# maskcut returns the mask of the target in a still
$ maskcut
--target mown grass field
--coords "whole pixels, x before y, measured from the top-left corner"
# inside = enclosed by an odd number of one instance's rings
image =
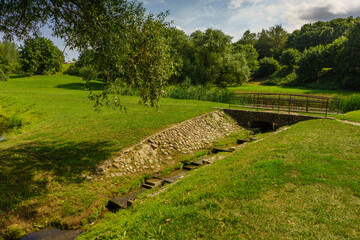
[[[353,92],[342,90],[326,90],[314,89],[310,89],[303,87],[289,87],[273,86],[269,86],[257,84],[252,84],[250,81],[250,83],[242,85],[243,86],[233,87],[229,87],[230,92],[261,92],[280,93],[301,94],[327,95],[329,96],[348,95],[353,93]]]
[[[136,202],[133,208],[114,214],[109,214],[100,222],[83,234],[79,239],[360,239],[360,233],[360,127],[331,120],[314,120],[299,123],[275,135],[270,135],[261,141],[248,144],[243,149],[212,165],[201,168],[192,172],[185,178],[165,191],[154,197],[145,198]]]
[[[87,97],[89,92],[85,90],[80,78],[59,74],[54,76],[42,76],[18,78],[12,78],[7,82],[0,82],[0,115],[20,121],[21,128],[15,130],[5,136],[5,140],[0,142],[0,228],[2,233],[8,224],[16,224],[21,227],[28,228],[34,223],[36,227],[43,227],[51,224],[65,227],[69,225],[78,225],[96,219],[108,198],[115,195],[120,191],[133,188],[139,185],[142,180],[141,176],[134,176],[109,180],[88,182],[82,179],[81,175],[89,173],[99,164],[107,159],[111,158],[113,154],[122,149],[138,142],[143,138],[171,125],[210,111],[210,107],[216,106],[221,107],[226,105],[217,103],[164,99],[160,103],[160,108],[152,108],[138,104],[139,98],[124,96],[120,99],[128,111],[113,110],[105,107],[99,112],[94,112],[93,103]],[[91,84],[94,89],[100,89],[101,85],[95,82]]]
[[[114,110],[105,107],[99,112],[94,112],[93,103],[87,97],[89,91],[84,91],[84,85],[78,77],[60,74],[53,76],[45,76],[27,77],[15,76],[7,82],[0,82],[0,116],[10,119],[14,127],[0,143],[0,236],[5,232],[8,226],[12,225],[12,231],[24,233],[25,229],[34,229],[52,226],[67,228],[74,226],[84,225],[97,219],[109,198],[139,186],[144,176],[139,175],[92,181],[86,181],[81,177],[92,171],[98,164],[110,158],[121,149],[139,142],[143,138],[171,125],[210,111],[210,107],[227,107],[227,104],[187,100],[162,99],[159,108],[152,108],[138,104],[138,97],[122,96],[121,100],[127,111]],[[161,228],[157,224],[150,221],[142,233],[137,233],[121,224],[114,230],[116,234],[125,230],[130,238],[136,239],[151,236],[171,236],[168,231]],[[270,88],[258,85],[244,85],[242,91],[253,91],[303,93],[304,89]],[[348,138],[355,138],[356,130],[350,130],[349,126],[327,124],[327,131],[332,133],[332,127],[344,127],[344,142]],[[348,120],[360,122],[359,110],[339,117]],[[226,165],[218,165],[219,172],[212,177],[231,175]],[[219,202],[224,196],[214,202],[210,198],[205,207],[218,209]],[[212,194],[222,196],[220,189],[230,182],[227,180],[213,190]],[[185,214],[193,215],[199,211],[196,207],[185,209],[181,208]],[[124,213],[129,221],[136,216],[137,209]],[[152,211],[161,213],[162,209],[156,209],[157,201],[149,202]],[[98,227],[87,235],[90,239],[101,231],[102,227]],[[208,181],[203,174],[194,178],[204,184]],[[87,88],[101,89],[101,83],[94,82]],[[252,156],[262,151],[260,146],[254,146]],[[238,156],[234,155],[224,162],[237,162]],[[175,238],[194,238],[181,232]],[[178,226],[171,226],[174,231],[184,223],[174,221]],[[308,131],[316,127],[316,123],[307,125]],[[210,235],[199,234],[198,238],[211,238]],[[208,193],[204,193],[204,197],[195,197],[193,202],[206,197]],[[232,169],[239,168],[238,174],[248,174],[240,172],[240,165],[235,165]],[[174,194],[183,194],[184,189],[180,188]],[[294,142],[285,148],[295,148]],[[204,225],[202,232],[212,226]],[[346,148],[356,154],[355,148]],[[342,139],[339,133],[333,137]],[[272,154],[280,154],[276,148]],[[344,151],[339,149],[338,155],[342,155]],[[223,177],[210,180],[216,182]],[[166,193],[165,199],[173,194]],[[197,234],[198,229],[190,228]],[[223,238],[214,234],[214,238]],[[313,141],[320,137],[320,132]],[[243,164],[242,157],[238,164]],[[296,139],[298,135],[294,134],[293,138]],[[325,138],[320,140],[325,144]],[[261,186],[262,182],[254,184]],[[323,149],[319,147],[319,154]],[[232,198],[225,201],[232,202]],[[172,223],[175,218],[170,217]],[[189,186],[189,191],[194,188]]]

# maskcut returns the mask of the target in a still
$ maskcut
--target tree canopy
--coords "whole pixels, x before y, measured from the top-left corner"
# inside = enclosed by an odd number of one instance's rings
[[[155,15],[146,13],[141,3],[135,1],[117,0],[100,0],[94,1],[78,0],[5,0],[0,2],[0,31],[5,32],[5,37],[10,39],[14,37],[23,38],[33,35],[38,35],[40,26],[49,25],[55,36],[61,37],[70,48],[82,51],[90,49],[94,51],[92,66],[102,70],[105,82],[108,87],[102,94],[93,94],[92,99],[96,100],[96,105],[101,104],[101,99],[107,99],[108,93],[111,93],[113,86],[125,82],[140,89],[142,102],[155,105],[161,94],[164,84],[171,74],[172,70],[172,62],[168,54],[169,50],[165,42],[163,31],[169,25],[165,20],[166,14]],[[115,96],[114,101],[115,105],[120,105],[118,100]]]
[[[346,18],[340,18],[336,19],[326,22],[320,21],[303,25],[300,30],[295,30],[289,37],[287,41],[287,47],[295,48],[301,51],[305,49],[316,46],[320,44],[324,45],[332,43],[336,39],[342,36],[346,36],[349,30],[356,19],[352,17]]]
[[[23,71],[32,74],[50,74],[55,73],[60,71],[64,60],[64,56],[62,52],[55,46],[51,40],[41,37],[31,38],[25,40],[20,52],[20,58],[21,66]]]
[[[271,27],[267,30],[262,30],[258,35],[258,40],[254,45],[256,49],[259,54],[260,59],[266,57],[271,57],[278,58],[280,55],[285,46],[288,37],[288,33],[285,31],[281,25],[276,25],[272,27]]]

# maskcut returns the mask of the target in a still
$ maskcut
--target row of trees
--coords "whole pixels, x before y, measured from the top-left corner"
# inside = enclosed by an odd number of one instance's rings
[[[172,63],[173,70],[166,74],[171,84],[196,85],[205,85],[214,84],[220,86],[225,86],[233,84],[239,85],[247,81],[249,77],[268,76],[274,74],[273,78],[266,83],[273,84],[306,84],[324,79],[328,81],[337,82],[337,87],[350,88],[357,86],[354,70],[350,74],[344,69],[355,69],[354,64],[354,54],[348,49],[356,47],[349,45],[347,37],[354,38],[357,32],[356,26],[360,20],[351,17],[344,19],[336,19],[329,22],[317,22],[313,24],[305,24],[300,30],[296,30],[291,34],[287,33],[280,24],[255,34],[248,29],[239,41],[232,43],[232,37],[225,34],[221,30],[208,29],[204,32],[196,31],[189,35],[178,29],[164,25],[160,29],[162,49],[166,49],[165,53],[167,64]],[[113,69],[105,70],[112,64],[103,61],[103,55],[99,55],[96,49],[87,49],[81,53],[79,60],[71,71],[81,75],[88,79],[102,78],[105,82],[109,81],[109,72],[120,72]],[[331,79],[323,77],[336,73]],[[357,40],[350,40],[351,43]],[[135,85],[131,82],[126,82],[130,84]]]
[[[167,14],[147,14],[141,3],[126,0],[116,1],[105,0],[93,1],[54,0],[52,1],[40,0],[36,1],[1,1],[0,28],[8,39],[16,36],[20,38],[36,34],[42,25],[49,24],[55,36],[63,38],[67,45],[80,51],[82,55],[73,70],[79,72],[87,79],[101,78],[106,84],[107,88],[103,93],[92,96],[97,105],[117,86],[125,84],[138,89],[144,103],[156,104],[168,80],[172,83],[187,84],[215,84],[222,86],[233,84],[240,84],[245,81],[252,75],[268,74],[277,69],[304,77],[301,72],[302,62],[310,61],[311,52],[316,52],[316,46],[330,44],[341,36],[347,36],[357,20],[353,18],[343,19],[304,25],[301,29],[289,35],[280,24],[256,34],[248,30],[238,42],[231,44],[231,38],[218,30],[209,29],[204,32],[197,31],[188,36],[181,31],[171,27],[165,19]],[[49,55],[60,60],[60,54],[48,54],[50,47],[44,42],[45,52],[39,51],[29,39],[29,45],[33,46],[34,50],[22,53],[21,56],[32,56],[30,61],[21,61],[27,71],[34,73],[46,73],[43,67],[33,67],[32,61],[38,62],[39,56]],[[320,65],[315,77],[306,78],[306,81],[314,81],[328,65]],[[350,34],[342,46],[344,53],[350,49]],[[295,49],[302,54],[289,65],[287,61],[296,53]],[[354,75],[358,68],[349,65],[343,68],[353,71],[346,76]],[[114,98],[115,104],[119,104],[118,99]],[[340,67],[329,67],[334,70]],[[52,65],[47,63],[42,66]],[[278,61],[283,65],[281,68]]]
[[[7,79],[7,74],[17,73],[40,74],[52,74],[60,71],[63,63],[65,59],[63,53],[55,46],[51,40],[41,37],[34,38],[30,38],[25,40],[23,45],[19,48],[13,42],[7,41],[0,43],[0,77],[3,81]]]
[[[320,22],[304,25],[301,30],[297,30],[290,34],[279,57],[273,56],[267,57],[260,61],[260,68],[258,72],[268,75],[273,74],[267,84],[288,85],[311,85],[312,87],[331,88],[340,88],[356,90],[360,90],[360,48],[359,44],[360,38],[360,19],[355,19],[351,17],[346,19],[336,19],[329,22]],[[288,47],[293,45],[295,48]],[[326,34],[327,38],[323,37]]]

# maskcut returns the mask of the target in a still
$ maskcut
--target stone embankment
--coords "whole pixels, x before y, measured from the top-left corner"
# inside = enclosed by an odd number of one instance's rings
[[[194,151],[210,147],[214,141],[224,138],[235,133],[240,133],[245,131],[238,123],[222,111],[217,111],[193,118],[178,124],[153,135],[145,139],[140,143],[124,150],[115,158],[106,161],[96,169],[97,174],[107,177],[123,176],[124,175],[145,172],[159,173],[164,167],[173,165],[177,162],[174,156],[178,154],[190,154]],[[92,178],[90,175],[88,178]]]

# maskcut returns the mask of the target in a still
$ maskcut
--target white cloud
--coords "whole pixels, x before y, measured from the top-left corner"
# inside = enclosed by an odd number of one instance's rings
[[[167,2],[164,0],[143,0],[142,2],[146,5],[156,4],[160,4],[158,3],[163,4]]]
[[[358,16],[360,15],[360,0],[308,0],[304,1],[294,0],[283,1],[280,7],[283,11],[283,18],[290,24],[297,25],[301,25],[306,22],[312,22],[320,20],[328,20],[341,17],[346,17],[351,15]]]
[[[239,8],[243,6],[243,3],[250,3],[255,4],[262,1],[263,0],[231,0],[229,4],[229,8],[231,9],[235,9]]]
[[[231,13],[232,14],[229,18],[229,24],[240,24],[247,27],[242,30],[250,29],[254,32],[257,32],[263,28],[267,28],[276,24],[282,24],[286,30],[290,32],[301,27],[303,24],[310,23],[321,20],[322,21],[326,21],[337,18],[344,18],[350,16],[360,16],[360,0],[280,0],[276,1],[242,0],[233,0],[229,3],[232,8]],[[254,4],[245,5],[244,2],[250,2]]]

